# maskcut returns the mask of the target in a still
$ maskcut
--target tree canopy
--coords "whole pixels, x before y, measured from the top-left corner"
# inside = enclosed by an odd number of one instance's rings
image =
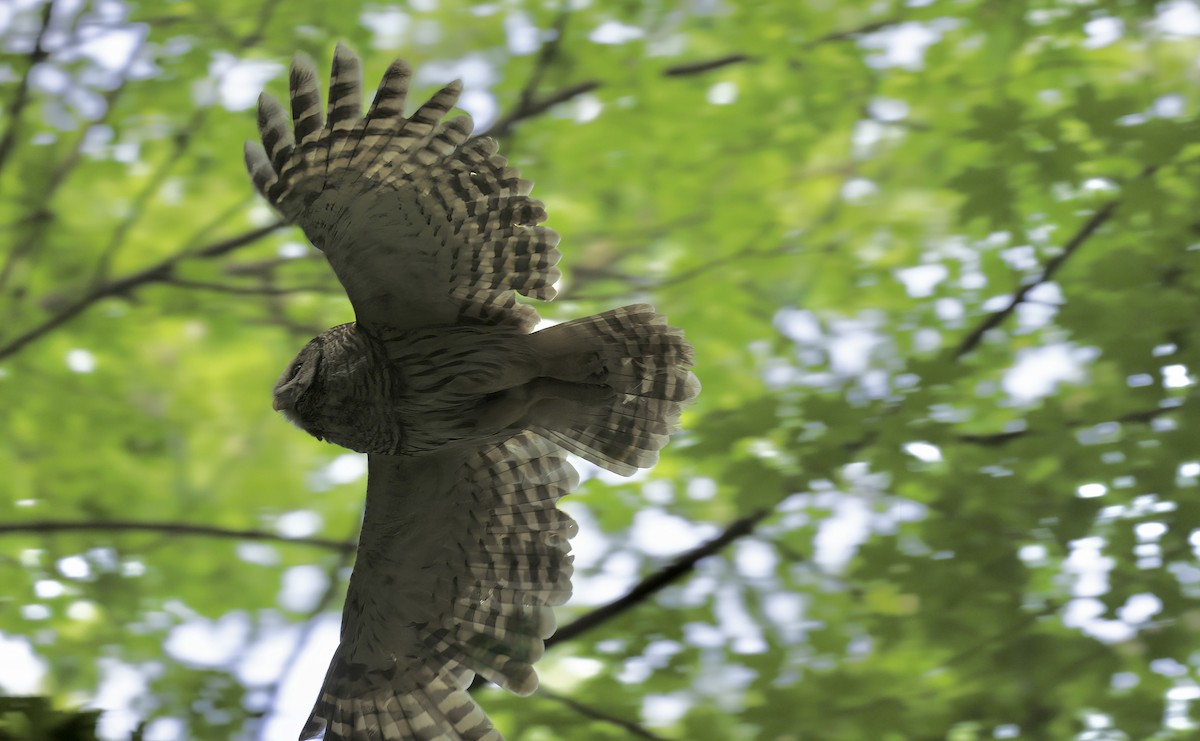
[[[259,200],[242,169],[241,142],[256,135],[253,107],[258,91],[286,92],[286,61],[299,49],[326,66],[339,39],[361,53],[368,82],[398,55],[413,63],[418,96],[458,76],[466,83],[461,104],[535,187],[564,243],[560,300],[538,308],[551,320],[649,300],[693,341],[704,391],[654,472],[627,480],[588,472],[565,508],[580,521],[574,594],[540,669],[543,690],[527,699],[480,686],[479,700],[508,738],[895,741],[1194,739],[1200,698],[1200,404],[1195,391],[1200,358],[1200,7],[1192,0],[861,0],[465,2],[21,0],[0,14],[0,584],[0,688],[43,698],[0,705],[0,739],[58,722],[53,712],[98,708],[101,738],[294,738],[320,683],[352,559],[365,482],[362,458],[309,438],[271,411],[270,386],[303,341],[353,314],[325,260]]]

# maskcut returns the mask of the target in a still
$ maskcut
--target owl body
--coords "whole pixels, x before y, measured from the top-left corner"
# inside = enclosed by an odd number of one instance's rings
[[[418,330],[368,332],[353,322],[332,328],[310,342],[289,366],[275,388],[275,407],[313,436],[358,452],[391,455],[419,455],[461,444],[477,444],[514,431],[537,394],[519,387],[539,373],[541,366],[528,335],[508,327],[474,326],[429,327]],[[303,373],[308,366],[314,366],[312,376]]]
[[[290,73],[291,116],[270,95],[260,97],[258,123],[263,144],[247,143],[246,164],[258,190],[324,254],[354,307],[356,321],[327,330],[303,347],[274,388],[274,406],[302,429],[323,440],[367,454],[367,493],[357,561],[347,592],[339,644],[301,738],[331,741],[503,741],[468,691],[476,675],[522,695],[537,689],[535,664],[555,626],[553,608],[570,598],[572,565],[568,541],[579,528],[555,503],[578,483],[568,452],[621,476],[652,466],[700,387],[691,371],[692,347],[650,305],[630,305],[530,332],[540,319],[535,309],[515,296],[548,301],[556,295],[558,234],[543,225],[547,211],[489,138],[472,136],[468,117],[444,120],[462,87],[452,82],[405,116],[410,68],[399,60],[388,67],[366,115],[362,112],[361,63],[341,45],[335,51],[328,104],[323,107],[312,62],[298,56]]]

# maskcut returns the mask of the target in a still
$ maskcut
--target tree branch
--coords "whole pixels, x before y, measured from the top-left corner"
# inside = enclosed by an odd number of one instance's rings
[[[1007,319],[1025,299],[1028,293],[1039,285],[1049,281],[1074,253],[1102,226],[1113,217],[1122,202],[1119,198],[1107,202],[1093,213],[1064,245],[1061,252],[1046,262],[1039,276],[1019,287],[1010,299],[1006,306],[990,314],[963,339],[951,356],[951,360],[958,360],[974,350],[980,343],[986,333]],[[1147,167],[1139,174],[1139,178],[1150,177],[1158,168],[1153,165]]]
[[[552,35],[543,42],[534,61],[532,70],[517,99],[517,103],[509,113],[498,118],[488,130],[488,135],[498,139],[508,135],[516,122],[546,110],[549,106],[534,101],[536,92],[550,66],[558,54],[570,14],[571,6],[570,2],[565,1],[560,3],[559,9],[551,26]]]
[[[699,561],[720,551],[733,542],[752,533],[759,523],[773,511],[764,508],[730,523],[720,535],[678,557],[669,565],[645,578],[625,595],[588,613],[560,628],[546,643],[547,648],[573,639],[619,616],[693,571]]]
[[[102,533],[135,532],[262,541],[312,546],[344,553],[352,553],[358,545],[353,541],[340,541],[315,537],[287,537],[268,531],[253,529],[235,529],[189,523],[115,520],[111,521],[66,521],[40,520],[18,523],[0,524],[0,535],[13,534],[46,534],[68,532],[91,532]]]
[[[642,290],[655,290],[684,283],[733,262],[746,260],[776,257],[791,253],[796,246],[787,242],[769,248],[755,249],[756,240],[749,245],[731,254],[711,260],[702,264],[656,281],[643,279],[639,276],[628,276],[625,280],[637,279],[636,288]],[[612,300],[627,297],[628,293],[624,291],[607,293],[577,294],[569,290],[562,295],[565,300],[582,301]],[[623,279],[617,275],[609,275],[613,279]]]
[[[756,61],[756,57],[741,53],[736,53],[712,59],[678,64],[665,68],[662,73],[666,77],[680,77],[701,74],[732,65],[745,62]]]
[[[314,605],[308,612],[295,644],[282,666],[276,681],[269,689],[271,697],[264,712],[257,720],[257,736],[261,741],[265,741],[268,722],[280,702],[283,684],[294,667],[310,638],[318,620],[329,606],[343,591],[342,585],[338,577],[341,571],[351,564],[353,550],[346,549],[342,551],[327,570],[327,587]],[[354,533],[350,542],[357,541],[358,525]]]
[[[197,250],[184,250],[140,271],[96,285],[83,296],[65,307],[49,318],[0,347],[0,360],[11,356],[29,344],[68,322],[102,299],[112,296],[123,295],[147,283],[162,282],[169,280],[177,264],[188,258],[211,259],[228,253],[252,243],[265,236],[286,226],[283,221],[271,224],[213,244]]]
[[[488,129],[484,133],[488,136],[495,138],[502,138],[510,134],[514,125],[520,121],[540,115],[554,106],[567,101],[601,87],[601,82],[592,80],[569,86],[538,100],[530,102],[526,107],[515,109],[509,114],[499,119]]]
[[[864,24],[853,28],[831,32],[805,43],[803,48],[807,50],[823,44],[837,42],[853,40],[862,35],[873,33],[901,23],[905,20],[898,16]]]
[[[1077,429],[1083,427],[1088,427],[1112,421],[1120,423],[1147,423],[1160,416],[1182,409],[1182,405],[1176,405],[1136,411],[1127,413],[1118,417],[1114,420],[1083,421],[1083,420],[1067,422],[1064,427],[1068,429]],[[956,437],[956,441],[986,446],[1001,446],[1028,435],[1034,434],[1038,430],[1026,429],[996,433],[976,434],[961,434]]]
[[[667,741],[662,737],[652,733],[642,726],[638,724],[583,703],[545,688],[538,688],[537,695],[561,704],[585,717],[619,727],[634,736],[655,741]]]
[[[540,98],[536,98],[536,90],[549,66],[556,56],[566,23],[567,5],[565,4],[555,24],[556,35],[542,46],[530,77],[523,89],[513,110],[497,119],[483,134],[498,139],[507,136],[518,122],[537,116],[557,105],[602,87],[603,83],[598,80],[589,80],[567,86]],[[662,70],[663,77],[680,77],[699,74],[739,63],[752,61],[757,58],[744,54],[736,53],[709,60],[673,65]]]
[[[733,542],[752,533],[760,522],[771,514],[772,510],[763,508],[732,522],[715,538],[679,556],[667,566],[647,576],[623,596],[605,605],[598,607],[559,629],[545,642],[546,649],[575,638],[619,616],[642,603],[658,592],[692,572],[699,561],[720,551]],[[489,683],[477,675],[468,691],[472,692]]]
[[[253,286],[241,286],[212,282],[188,280],[170,276],[160,282],[185,289],[202,290],[235,295],[266,296],[275,296],[290,295],[303,292],[331,293],[330,287],[325,285],[304,285],[288,287],[278,287],[265,285]]]
[[[0,140],[0,172],[2,172],[12,152],[20,126],[22,114],[29,100],[30,77],[33,69],[49,55],[43,45],[53,15],[54,1],[48,0],[42,10],[40,27],[35,40],[34,47],[28,55],[28,64],[18,84],[12,100],[7,107],[8,126]]]

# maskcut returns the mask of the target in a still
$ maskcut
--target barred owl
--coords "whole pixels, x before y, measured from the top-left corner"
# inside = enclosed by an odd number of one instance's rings
[[[537,687],[534,665],[555,628],[553,608],[570,597],[572,564],[568,541],[578,527],[555,503],[578,482],[565,456],[568,451],[620,475],[651,466],[679,420],[680,408],[699,393],[687,341],[648,305],[632,305],[532,332],[539,314],[513,294],[549,301],[555,294],[558,235],[542,225],[547,212],[487,138],[472,138],[467,116],[442,121],[462,89],[452,82],[405,118],[404,107],[411,69],[399,60],[388,68],[365,118],[361,109],[361,63],[341,44],[334,54],[327,115],[323,114],[314,66],[298,54],[290,73],[291,117],[266,93],[259,100],[258,121],[262,144],[247,143],[245,163],[258,190],[324,254],[348,295],[357,321],[330,329],[306,344],[274,388],[274,407],[314,437],[368,454],[367,496],[358,553],[344,606],[340,642],[301,738],[358,739],[501,739],[467,690],[476,674],[523,696]]]

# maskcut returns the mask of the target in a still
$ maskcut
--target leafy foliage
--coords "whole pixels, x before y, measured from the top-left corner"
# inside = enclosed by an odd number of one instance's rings
[[[569,505],[582,523],[576,593],[541,669],[545,692],[526,700],[483,688],[482,702],[509,739],[687,738],[692,739],[1183,739],[1195,735],[1200,683],[1200,520],[1198,431],[1200,130],[1196,78],[1200,9],[1193,0],[949,0],[715,3],[479,3],[421,0],[402,5],[302,0],[59,3],[14,5],[0,26],[0,387],[0,656],[37,655],[48,670],[35,685],[0,668],[0,684],[46,694],[59,706],[99,705],[102,737],[290,737],[299,727],[280,682],[320,683],[290,651],[334,622],[360,512],[363,483],[353,459],[286,426],[265,400],[281,367],[310,335],[352,316],[331,272],[257,201],[241,167],[241,141],[254,135],[252,101],[262,85],[281,94],[285,61],[299,48],[325,64],[339,38],[363,52],[368,78],[403,54],[427,89],[457,74],[467,78],[466,106],[533,180],[564,240],[566,278],[550,319],[652,299],[695,343],[705,391],[653,475],[626,482],[591,477]],[[146,688],[114,701],[115,686]]]

